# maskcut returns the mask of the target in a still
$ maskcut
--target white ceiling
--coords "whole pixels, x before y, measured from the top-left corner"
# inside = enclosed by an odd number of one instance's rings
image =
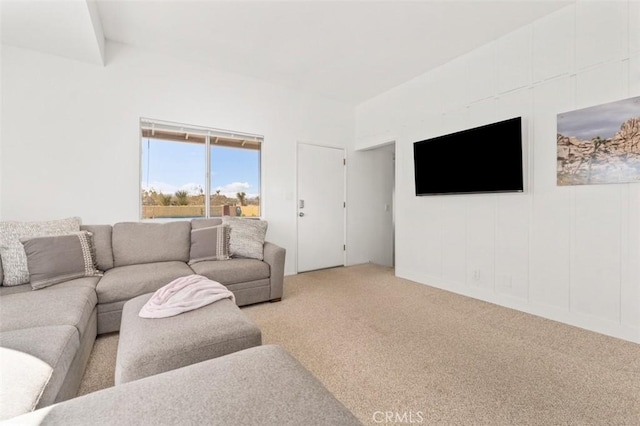
[[[0,35],[2,44],[30,49],[91,63],[103,65],[104,61],[104,37],[95,1],[77,0],[66,0],[62,1],[48,0],[0,0]]]
[[[99,39],[102,31],[107,39],[167,54],[180,59],[199,61],[219,70],[246,75],[281,85],[357,104],[573,2],[571,1],[546,0],[458,1],[454,0],[424,1],[194,1],[187,0],[159,1],[97,0],[99,21],[93,34],[76,30],[88,24],[76,10],[84,4],[90,9],[95,0],[33,1],[2,0],[2,43],[85,60],[92,56],[84,46]]]

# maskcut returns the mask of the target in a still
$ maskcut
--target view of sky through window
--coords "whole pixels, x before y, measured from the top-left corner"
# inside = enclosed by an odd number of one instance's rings
[[[142,189],[171,194],[183,190],[188,191],[190,195],[198,195],[205,187],[205,148],[203,144],[144,139],[142,145]],[[260,195],[260,151],[237,148],[211,146],[211,194],[219,193],[229,197],[236,197],[237,193],[244,192],[249,199]]]

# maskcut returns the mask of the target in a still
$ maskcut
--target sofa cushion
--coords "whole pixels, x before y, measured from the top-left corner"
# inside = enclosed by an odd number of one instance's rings
[[[87,230],[93,234],[93,242],[96,254],[96,262],[100,270],[104,271],[113,268],[114,264],[112,246],[112,225],[82,225],[80,230]]]
[[[189,259],[191,222],[151,223],[124,222],[115,224],[113,228],[112,239],[114,266],[124,266],[158,262],[181,261],[186,263]]]
[[[197,219],[192,219],[191,223],[192,229],[196,229],[205,228],[213,226],[217,226],[222,224],[222,219],[220,218],[199,218]]]
[[[33,291],[30,284],[26,283],[28,284],[24,284],[15,286],[0,286],[0,297],[3,297],[10,294],[29,292]],[[0,300],[0,306],[1,304],[1,298]]]
[[[213,426],[234,425],[304,425],[308,426],[331,425],[349,426],[363,424],[340,402],[306,369],[282,348],[275,346],[259,346],[218,358],[96,392],[12,419],[8,424],[84,425],[90,419],[90,424],[119,425],[209,425]]]
[[[146,293],[153,292],[177,278],[193,274],[187,263],[174,261],[175,262],[166,262],[148,263],[116,267],[106,272],[99,282],[96,289],[99,303],[102,304],[127,300]]]
[[[55,325],[65,325],[74,326],[79,332],[81,337],[83,336],[92,313],[97,303],[96,291],[88,286],[71,286],[63,287],[57,285],[36,291],[24,292],[3,296],[0,302],[2,306],[0,310],[0,331],[7,331]]]
[[[270,283],[270,279],[263,279],[254,281],[234,284],[228,284],[226,287],[233,292],[236,298],[236,303],[239,307],[251,304],[253,304],[270,300],[271,288]]]
[[[192,229],[191,234],[191,244],[189,264],[211,260],[228,260],[230,252],[229,239],[230,233],[229,227],[224,225],[220,225],[204,228]]]
[[[80,231],[80,219],[76,217],[66,219],[38,222],[20,222],[14,221],[0,222],[0,259],[3,263],[3,272],[4,276],[3,285],[7,286],[23,284],[29,282],[29,274],[26,256],[22,245],[19,239],[39,236],[62,235]]]
[[[37,237],[21,240],[27,257],[31,285],[33,289],[39,289],[63,282],[78,278],[103,275],[96,269],[95,254],[92,238],[92,234],[88,231],[79,231],[79,232],[67,235],[55,236]]]
[[[100,277],[87,277],[75,279],[63,282],[56,285],[56,288],[64,288],[83,287],[87,287],[95,290]],[[34,291],[29,283],[17,286],[12,286],[6,287],[0,286],[0,297],[3,297],[12,294],[30,292]]]
[[[95,290],[100,279],[99,275],[94,277],[87,277],[75,279],[56,284],[56,288],[73,288],[84,287],[89,288],[95,291]]]
[[[0,374],[2,381],[0,388],[0,420],[28,412],[36,408],[53,404],[63,384],[73,360],[79,349],[80,342],[77,329],[73,326],[64,325],[60,326],[48,326],[0,332]]]
[[[225,261],[207,261],[195,263],[191,267],[195,273],[219,282],[224,285],[270,278],[270,269],[268,263],[253,259],[244,259],[238,258]]]

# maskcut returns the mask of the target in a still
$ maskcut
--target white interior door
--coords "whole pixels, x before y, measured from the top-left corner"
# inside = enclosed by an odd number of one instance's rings
[[[297,271],[301,272],[344,265],[345,253],[345,177],[344,150],[335,148],[299,143],[298,148],[298,180],[297,184],[298,192],[297,206],[298,218],[298,236]]]

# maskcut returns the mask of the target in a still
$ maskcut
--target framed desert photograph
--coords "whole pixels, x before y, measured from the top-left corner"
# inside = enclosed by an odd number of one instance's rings
[[[557,115],[557,185],[580,185],[640,182],[640,96],[623,100],[563,113]]]

